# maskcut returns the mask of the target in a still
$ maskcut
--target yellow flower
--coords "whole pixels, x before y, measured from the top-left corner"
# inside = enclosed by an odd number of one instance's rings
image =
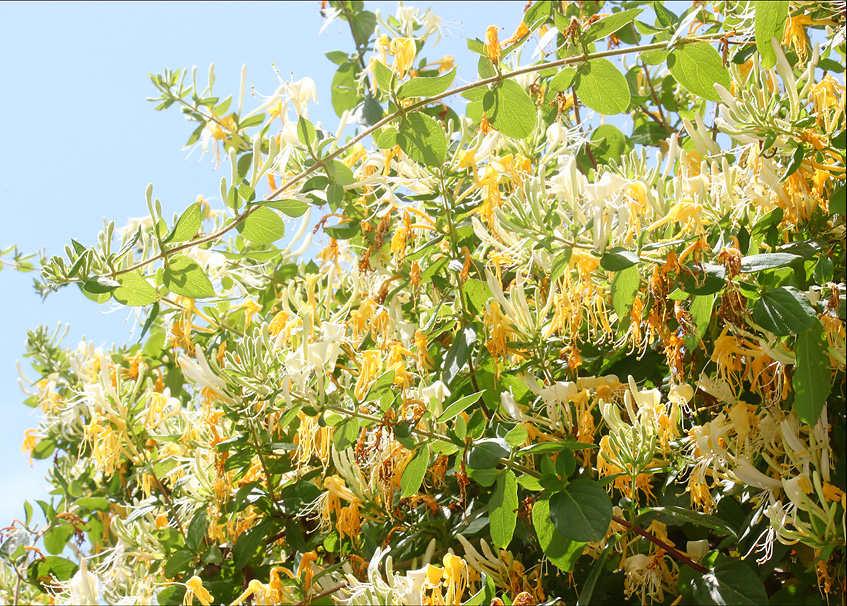
[[[521,22],[513,35],[508,39],[503,42],[503,46],[509,46],[515,43],[529,33],[529,30],[526,24],[522,20]]]
[[[441,73],[448,71],[454,67],[454,56],[450,55],[451,56],[444,56],[440,61],[436,63],[438,72]]]
[[[33,453],[39,439],[45,436],[39,433],[38,433],[36,429],[25,430],[25,436],[22,447],[22,452],[29,452],[30,458],[30,465],[32,465]]]
[[[498,27],[493,25],[487,28],[486,33],[486,46],[488,57],[494,64],[499,63],[501,52],[501,47],[498,38]]]
[[[416,55],[417,51],[415,40],[411,38],[398,38],[391,41],[390,49],[395,58],[392,70],[398,77],[402,79],[410,68]]]
[[[836,502],[844,502],[845,496],[845,492],[839,488],[827,482],[823,483],[822,491],[827,501]]]
[[[808,53],[808,48],[804,26],[812,24],[811,18],[805,14],[800,14],[789,18],[786,22],[782,40],[781,42],[782,46],[794,45],[793,46],[802,64],[805,63]]]
[[[214,598],[203,586],[202,581],[199,577],[195,575],[186,583],[186,591],[183,602],[184,606],[192,606],[195,597],[200,601],[203,606],[210,606]]]

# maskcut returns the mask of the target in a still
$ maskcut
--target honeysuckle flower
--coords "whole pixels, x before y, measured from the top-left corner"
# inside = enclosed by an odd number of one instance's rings
[[[202,579],[195,575],[190,578],[185,584],[186,586],[186,590],[183,602],[184,606],[191,606],[194,602],[194,597],[204,606],[210,606],[215,598],[213,596],[203,585]]]
[[[407,38],[397,38],[391,41],[390,50],[394,57],[394,62],[391,70],[401,79],[405,77],[406,73],[411,67],[417,52],[415,40],[409,37]]]

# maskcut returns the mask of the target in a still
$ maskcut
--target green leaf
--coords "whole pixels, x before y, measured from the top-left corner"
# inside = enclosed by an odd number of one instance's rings
[[[360,230],[360,222],[355,220],[345,223],[341,223],[335,226],[324,227],[324,232],[337,240],[346,240],[351,238],[358,234]]]
[[[714,84],[721,84],[725,89],[730,89],[730,78],[728,70],[723,68],[721,55],[710,44],[697,42],[674,49],[670,54],[667,61],[668,67],[674,78],[691,93],[710,101],[721,101]]]
[[[607,251],[600,260],[600,266],[607,271],[620,271],[636,265],[640,260],[638,255],[634,252],[621,247],[615,247]]]
[[[521,456],[535,454],[541,454],[555,452],[581,450],[598,448],[597,444],[579,442],[572,440],[560,440],[538,443],[521,449],[517,454]]]
[[[777,335],[784,336],[800,333],[812,327],[816,318],[815,310],[805,295],[792,286],[781,286],[763,293],[754,306],[752,312],[753,320],[762,327]]]
[[[609,526],[612,515],[612,502],[603,487],[595,481],[581,479],[569,483],[563,491],[553,495],[550,500],[551,517],[558,531],[568,538],[579,541],[599,541],[604,538]]]
[[[640,55],[643,62],[648,65],[658,65],[665,62],[669,54],[669,51],[661,49],[653,49],[655,50],[642,51]]]
[[[260,202],[261,204],[280,211],[284,214],[290,217],[295,218],[302,216],[309,207],[309,203],[294,199],[285,199],[287,200],[267,201]]]
[[[705,606],[714,606],[731,604],[737,606],[759,606],[768,604],[768,594],[761,580],[746,564],[735,558],[719,555],[715,567],[699,578],[695,577],[692,581],[694,597],[697,604]]]
[[[313,147],[317,137],[316,130],[314,126],[308,119],[301,115],[299,118],[297,126],[297,132],[298,140],[307,147],[311,149]]]
[[[502,438],[491,438],[476,442],[468,453],[467,462],[468,467],[481,470],[493,468],[500,463],[500,460],[508,456],[510,452],[510,448],[507,442]]]
[[[183,604],[186,591],[186,586],[177,584],[165,587],[156,593],[157,602],[163,606],[179,606]]]
[[[461,398],[449,405],[441,414],[436,421],[439,423],[447,422],[455,417],[477,401],[485,391],[483,388],[483,390]]]
[[[187,566],[195,556],[195,554],[187,549],[181,549],[173,554],[167,561],[164,566],[163,571],[164,575],[169,578],[173,578],[182,573],[187,571]]]
[[[593,563],[590,573],[580,588],[578,597],[577,606],[581,606],[590,604],[594,589],[599,578],[605,567],[605,563],[614,546],[617,541],[617,536],[613,536],[608,542],[600,557]]]
[[[534,31],[538,27],[539,27],[546,21],[549,16],[551,7],[551,3],[545,2],[533,2],[525,12],[524,11],[523,21],[527,26],[530,31]]]
[[[64,582],[70,580],[79,569],[78,565],[66,558],[58,556],[52,555],[40,560],[34,561],[29,567],[27,571],[28,578],[36,587],[46,589],[43,585],[51,585],[53,577],[56,581]]]
[[[532,133],[536,125],[537,113],[535,105],[524,89],[515,80],[505,80],[495,89],[487,92],[483,98],[483,108],[487,118],[494,128],[506,136],[521,139],[525,138]]]
[[[268,535],[272,522],[270,519],[266,518],[249,530],[240,534],[233,547],[234,563],[236,569],[241,570],[245,565],[249,563],[253,556],[262,544],[264,538]]]
[[[115,300],[122,304],[130,306],[145,306],[154,303],[158,298],[158,293],[139,272],[129,272],[118,277],[118,281],[120,285],[113,293]]]
[[[573,572],[576,562],[582,553],[585,543],[572,540],[559,533],[550,517],[550,510],[549,495],[544,495],[533,503],[532,514],[532,523],[544,555],[556,566],[564,572]]]
[[[572,255],[572,248],[567,248],[553,260],[551,268],[551,276],[550,278],[551,282],[555,282],[566,270]]]
[[[284,223],[279,215],[271,209],[261,206],[252,211],[237,227],[238,231],[246,240],[260,244],[267,244],[272,243],[282,238],[285,232],[285,227]]]
[[[806,156],[806,146],[801,144],[796,147],[791,159],[787,166],[785,171],[779,181],[783,182],[789,177],[795,173],[799,168]]]
[[[410,80],[401,86],[397,92],[398,99],[404,99],[416,97],[432,97],[447,91],[454,80],[456,75],[456,67],[442,75],[435,77],[417,77]]]
[[[397,144],[397,140],[399,132],[395,127],[387,127],[376,135],[375,140],[378,148],[383,149],[389,149],[395,147]]]
[[[823,338],[823,330],[820,321],[814,320],[810,329],[800,332],[797,336],[795,346],[796,364],[793,380],[793,386],[795,393],[794,409],[801,421],[813,426],[817,421],[832,389],[832,383],[829,358],[826,342]]]
[[[616,13],[604,18],[600,19],[590,26],[587,31],[583,34],[582,41],[586,45],[606,37],[616,32],[620,29],[634,20],[644,9],[631,9],[622,12]]]
[[[375,76],[378,89],[386,92],[391,90],[391,84],[393,73],[389,68],[378,61],[375,61]]]
[[[566,67],[558,72],[551,80],[549,85],[551,90],[559,92],[563,92],[571,87],[576,77],[577,71],[571,67]]]
[[[83,290],[90,294],[101,294],[110,293],[120,286],[119,282],[105,276],[98,276],[95,278],[87,281],[82,284]]]
[[[514,448],[524,444],[528,438],[528,433],[525,427],[521,425],[517,425],[504,435],[504,438],[509,445]]]
[[[603,115],[613,115],[623,112],[629,107],[631,96],[628,84],[624,75],[606,58],[595,59],[579,68],[575,85],[580,101],[593,110]]]
[[[755,32],[756,47],[761,56],[761,67],[767,71],[776,65],[777,58],[771,42],[772,38],[781,41],[785,24],[789,11],[789,5],[785,2],[776,2],[757,0],[755,8],[755,20],[754,24]]]
[[[77,499],[74,503],[76,506],[90,510],[108,511],[110,507],[110,503],[106,498],[100,497],[82,497]]]
[[[505,549],[511,541],[515,530],[519,505],[517,490],[517,482],[514,472],[509,470],[497,478],[496,486],[489,505],[489,520],[492,540],[495,547]]]
[[[425,444],[420,447],[404,469],[401,477],[400,486],[402,494],[402,498],[407,498],[412,496],[417,493],[420,488],[429,464],[430,452],[430,448],[429,444]]]
[[[710,294],[708,295],[698,295],[694,296],[690,306],[689,312],[696,327],[696,334],[690,335],[686,335],[685,340],[686,348],[692,350],[699,345],[708,328],[712,318],[712,311],[716,295]]]
[[[447,354],[444,364],[442,375],[442,380],[446,385],[450,384],[468,360],[477,339],[477,334],[475,330],[472,326],[467,326],[459,330],[451,347]]]
[[[165,286],[174,293],[194,299],[216,296],[211,282],[202,269],[196,262],[184,255],[175,255],[168,258],[168,263],[163,273],[162,279]]]
[[[197,233],[202,224],[202,209],[200,203],[195,202],[188,207],[179,218],[173,228],[162,240],[163,243],[177,243],[189,240]]]
[[[186,544],[187,549],[196,552],[199,548],[206,534],[208,524],[206,510],[203,508],[199,508],[191,522],[187,531]]]
[[[414,160],[433,167],[440,166],[444,163],[447,151],[447,137],[440,123],[430,116],[420,113],[415,113],[407,116],[400,126],[397,137],[397,145]]]
[[[843,185],[836,190],[832,194],[829,204],[829,209],[830,213],[843,216],[847,215],[847,188]]]
[[[620,158],[629,150],[629,146],[626,136],[615,126],[608,124],[602,124],[592,133],[591,140],[591,148],[595,159],[598,163],[609,164],[610,159],[620,163]]]
[[[760,271],[772,269],[788,265],[802,258],[798,255],[787,253],[782,253],[776,252],[774,253],[758,254],[742,257],[740,267],[741,273],[752,273]]]
[[[613,278],[611,285],[612,301],[614,310],[620,319],[624,318],[629,314],[636,296],[638,294],[640,285],[640,276],[637,265],[633,265],[623,270],[617,272]]]
[[[61,554],[69,540],[74,534],[74,527],[70,524],[66,523],[63,523],[51,529],[44,534],[43,539],[44,546],[49,553],[56,555]]]
[[[680,525],[687,522],[699,526],[721,531],[726,534],[737,537],[737,532],[732,526],[723,520],[715,516],[691,510],[683,507],[675,506],[658,506],[656,507],[648,507],[641,510],[642,514],[648,512],[654,512],[670,516],[680,521]]]
[[[359,102],[359,98],[356,79],[358,75],[358,62],[351,60],[340,66],[333,77],[331,91],[331,101],[334,110],[339,117],[343,114],[345,110],[352,110]]]

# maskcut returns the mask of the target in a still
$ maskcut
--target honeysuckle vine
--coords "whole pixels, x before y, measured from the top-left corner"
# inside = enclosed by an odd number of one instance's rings
[[[38,428],[26,431],[22,449],[34,459],[50,459],[51,500],[37,500],[46,523],[36,522],[32,504],[0,534],[0,597],[33,603],[214,604],[583,604],[844,603],[847,517],[845,429],[845,111],[843,8],[832,2],[694,2],[679,16],[662,3],[529,2],[519,24],[469,23],[468,57],[431,55],[443,25],[431,10],[335,1],[321,4],[324,21],[347,20],[354,49],[326,53],[336,66],[329,101],[340,122],[335,134],[311,119],[318,88],[312,80],[283,81],[251,111],[244,67],[238,96],[221,99],[182,69],[151,75],[160,112],[176,105],[195,126],[186,146],[231,165],[211,198],[204,193],[171,220],[147,187],[147,215],[118,230],[110,222],[91,247],[73,239],[63,255],[43,260],[35,286],[44,296],[72,283],[96,303],[136,307],[140,338],[124,346],[63,345],[61,331],[33,330],[26,346],[32,369],[20,372],[27,405],[42,410]],[[458,70],[470,57],[479,79],[452,89]],[[27,261],[14,247],[0,253],[25,270]]]

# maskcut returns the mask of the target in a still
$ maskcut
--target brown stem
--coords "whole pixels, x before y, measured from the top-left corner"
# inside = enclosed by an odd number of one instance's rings
[[[576,63],[596,58],[601,58],[651,50],[661,50],[667,47],[666,41],[627,48],[603,51],[584,56],[573,57],[529,66],[452,89],[438,95],[422,100],[391,114],[360,133],[334,152],[324,157],[322,162],[317,163],[293,176],[267,197],[266,201],[271,201],[291,187],[324,166],[327,161],[333,160],[362,140],[404,114],[426,106],[436,101],[482,86],[495,83],[503,79]],[[127,268],[115,272],[109,277],[115,277],[142,268],[151,263],[167,256],[198,245],[215,240],[236,227],[261,206],[261,202],[255,204],[225,227],[200,239],[188,242]],[[676,46],[722,38],[725,34],[710,34],[710,35],[687,38],[677,41]]]
[[[316,595],[308,597],[302,601],[295,604],[295,606],[304,606],[310,604],[314,600],[330,595],[347,586],[346,582],[342,583],[324,591]]]
[[[668,544],[658,538],[635,525],[623,519],[613,515],[612,518],[613,521],[624,526],[640,535],[664,550],[683,563],[704,575],[709,570],[700,564],[692,560]]]
[[[657,108],[660,119],[660,125],[667,130],[669,128],[662,110],[662,106],[653,86],[649,71],[645,65],[642,65],[646,80],[651,93],[652,98]]]

